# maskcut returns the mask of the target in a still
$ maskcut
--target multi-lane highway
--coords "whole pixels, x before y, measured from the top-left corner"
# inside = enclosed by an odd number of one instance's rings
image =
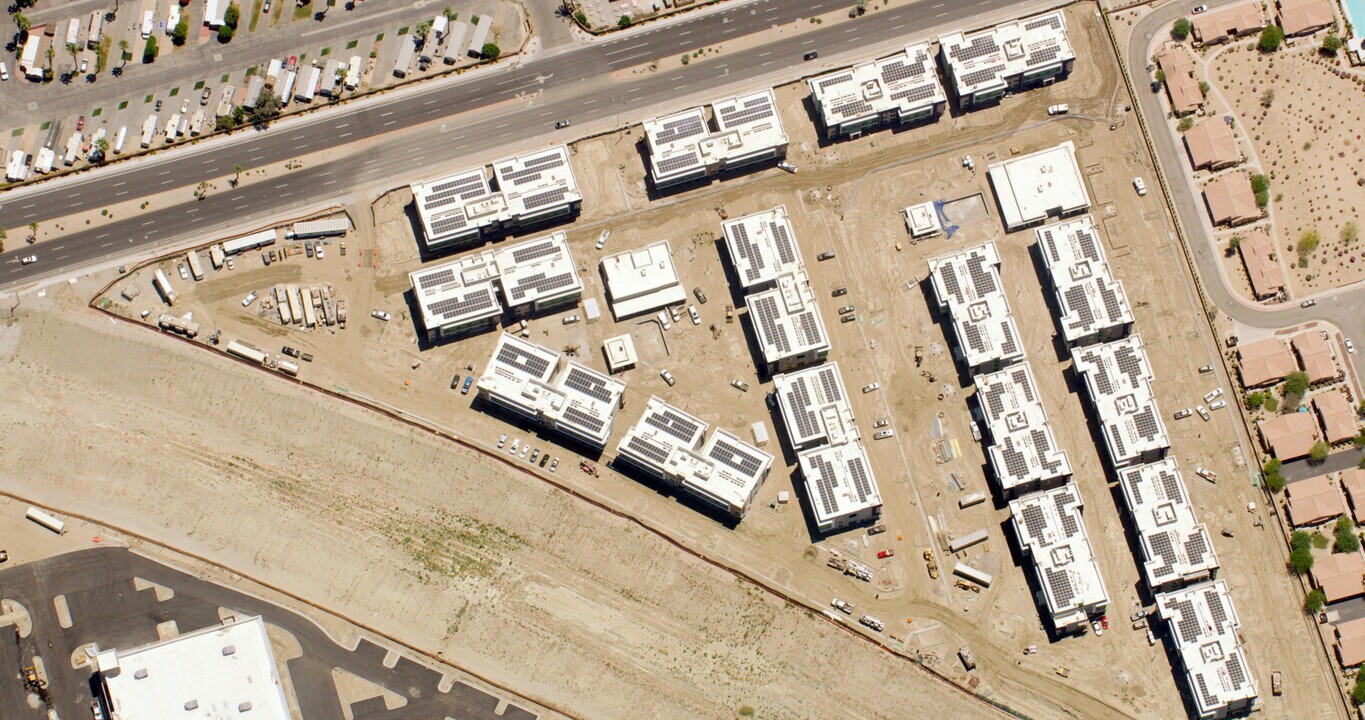
[[[539,137],[547,143],[571,140],[580,127],[597,123],[619,125],[638,120],[645,109],[685,102],[686,98],[775,77],[817,71],[833,56],[864,54],[877,45],[933,36],[938,30],[988,24],[1045,6],[1037,0],[929,0],[873,12],[861,19],[798,28],[796,21],[843,5],[835,1],[756,0],[601,42],[564,45],[464,78],[436,81],[378,99],[282,123],[264,132],[246,131],[227,138],[0,195],[0,227],[10,228],[9,252],[0,256],[0,287],[14,287],[40,276],[54,274],[177,240],[225,233],[248,217],[285,216],[288,210],[343,196],[351,188],[389,180],[395,185],[424,177],[459,160],[489,162],[493,150]],[[208,179],[220,186],[204,200],[149,208],[117,221],[50,240],[31,248],[22,244],[26,226],[175,189],[192,187]],[[326,150],[337,150],[328,161],[264,182],[229,188],[226,181],[235,165],[253,168]],[[756,44],[668,70],[613,77],[613,73],[701,48],[715,46],[786,25]],[[803,64],[801,57],[808,50],[819,50],[822,61]],[[553,131],[558,119],[570,119],[576,126],[568,131]],[[40,262],[24,266],[18,257],[37,252]]]

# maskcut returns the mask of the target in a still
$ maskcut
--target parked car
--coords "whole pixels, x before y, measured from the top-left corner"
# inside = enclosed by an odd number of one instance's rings
[[[461,374],[455,373],[450,384],[450,389],[455,390],[459,388],[462,378]]]
[[[471,388],[474,378],[471,374],[465,380],[461,388],[461,394],[466,395],[468,394]]]
[[[559,463],[559,460],[556,456],[551,462],[549,468],[550,472],[557,472],[557,467]]]
[[[1220,409],[1227,406],[1226,399],[1218,399],[1209,405],[1209,409],[1212,410]]]
[[[1069,111],[1069,105],[1065,104],[1056,104],[1048,107],[1047,110],[1048,115],[1054,115],[1067,114]]]
[[[1214,371],[1214,367],[1210,364],[1206,364],[1199,368],[1199,372],[1202,374],[1212,373]]]
[[[1147,192],[1145,181],[1140,177],[1135,177],[1133,180],[1133,185],[1136,191],[1139,196],[1145,196]]]
[[[76,128],[77,132],[83,131],[85,120],[85,115],[79,116]]]
[[[522,459],[526,459],[529,452],[530,452],[531,448],[528,441],[528,444],[523,445],[519,456]]]
[[[549,461],[550,457],[547,452],[541,455],[539,466],[544,468]]]
[[[508,438],[507,434],[503,433],[500,437],[497,446],[498,449],[502,449],[505,445]]]
[[[842,323],[846,323],[855,322],[858,316],[849,314],[841,317],[840,319]]]
[[[379,310],[372,310],[372,317],[384,321],[390,321],[392,317],[391,314],[385,311]]]
[[[290,56],[286,65],[286,71],[295,71],[297,68],[297,63],[298,59],[297,56]]]
[[[1192,14],[1199,14],[1205,12],[1209,7],[1205,4],[1201,4],[1196,6],[1192,10]]]
[[[574,314],[575,315],[568,315],[562,319],[562,324],[567,325],[579,322],[580,318],[578,315]]]
[[[880,388],[880,382],[873,382],[863,387],[862,390],[863,393],[869,393],[876,390]]]
[[[706,304],[707,300],[707,296],[705,294],[699,286],[693,288],[693,294],[697,300],[698,304]]]
[[[1305,299],[1301,304],[1301,308],[1307,308],[1315,306],[1318,302],[1314,299]]]
[[[1203,405],[1196,405],[1196,411],[1203,420],[1207,422],[1211,419],[1207,411]]]
[[[178,264],[178,271],[180,276],[182,280],[188,281],[190,277],[189,272],[187,267],[184,263]]]
[[[749,391],[749,387],[748,383],[738,379],[734,379],[736,380],[732,380],[731,385],[735,388],[745,392]]]
[[[182,104],[180,110],[180,114],[184,115],[188,114],[190,103],[189,97],[182,100]]]
[[[883,524],[879,524],[868,529],[867,534],[870,535],[874,535],[884,533],[886,530],[886,526]]]
[[[846,295],[848,291],[847,287],[841,287],[833,290],[831,294],[833,297],[837,297]]]
[[[88,58],[83,57],[80,61],[79,72],[83,74],[87,72],[88,68]]]
[[[1355,350],[1351,338],[1344,338],[1344,346],[1349,354],[1354,354]]]
[[[855,306],[850,304],[850,305],[843,306],[838,309],[838,314],[845,315],[854,312]]]
[[[698,311],[695,306],[689,304],[687,308],[690,317],[694,325],[701,325],[701,319]]]
[[[668,369],[664,369],[659,372],[664,381],[670,386],[675,386],[676,380],[672,373]]]
[[[874,439],[880,440],[881,439],[887,439],[893,437],[895,433],[893,429],[889,428],[877,431],[874,435]]]
[[[810,61],[818,58],[819,54],[818,51],[807,51],[803,56],[803,60]]]
[[[1204,397],[1205,402],[1211,402],[1215,399],[1219,397],[1223,394],[1223,389],[1220,387],[1218,387],[1206,394]]]
[[[894,556],[894,549],[885,549],[877,552],[877,559],[885,559]]]
[[[248,307],[258,298],[258,292],[252,291],[243,299],[242,304],[243,308]]]
[[[38,260],[36,255],[29,255],[21,258],[21,264],[26,265],[34,263]]]
[[[509,448],[509,454],[515,456],[520,448],[520,442],[519,438],[513,440]]]
[[[1218,474],[1211,470],[1200,466],[1196,468],[1196,474],[1210,482],[1216,482],[1218,478]]]
[[[790,162],[785,161],[779,161],[777,165],[779,168],[790,173],[798,173],[798,168]]]
[[[0,81],[7,81],[9,78],[9,72],[7,67],[5,63],[0,62]]]
[[[847,614],[851,614],[854,609],[854,605],[837,598],[831,600],[831,606]]]
[[[1192,415],[1193,411],[1189,408],[1185,408],[1175,412],[1174,419],[1182,419],[1187,418]]]
[[[300,353],[298,350],[290,346],[282,346],[281,352],[285,355],[296,358],[299,357]]]
[[[657,316],[662,326],[665,331],[671,329],[671,324],[669,318],[668,313],[664,311],[660,311]]]
[[[206,86],[201,94],[201,101],[200,99],[201,106],[206,106],[211,98],[212,92],[212,86]]]
[[[829,259],[833,259],[836,255],[835,251],[831,250],[827,250],[818,254],[817,259],[819,261],[824,261]]]
[[[602,250],[610,234],[610,230],[603,230],[600,234],[595,246],[597,250]]]
[[[535,449],[530,455],[529,462],[534,464],[538,459],[541,453],[539,449]]]
[[[885,427],[889,425],[889,419],[885,418],[881,418],[874,422],[874,428],[881,428]]]

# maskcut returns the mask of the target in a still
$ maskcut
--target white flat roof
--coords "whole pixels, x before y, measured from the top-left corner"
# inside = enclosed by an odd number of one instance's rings
[[[1155,596],[1158,615],[1167,622],[1185,673],[1184,681],[1201,717],[1220,717],[1239,708],[1252,705],[1257,697],[1255,682],[1238,635],[1240,622],[1225,581],[1216,580]]]
[[[1197,521],[1180,471],[1174,459],[1167,458],[1157,462],[1125,469],[1119,472],[1120,485],[1131,520],[1138,533],[1143,554],[1142,560],[1144,575],[1149,588],[1154,592],[1171,585],[1195,582],[1209,578],[1220,567],[1206,527]]]
[[[895,111],[901,120],[932,113],[935,105],[946,102],[946,96],[939,82],[930,43],[924,42],[908,46],[901,52],[813,78],[807,81],[815,103],[827,128],[875,122],[883,113]]]
[[[783,128],[773,92],[766,89],[746,95],[718,101],[712,105],[717,130],[713,130],[707,122],[704,108],[696,107],[667,116],[645,120],[643,127],[650,154],[651,175],[656,184],[664,184],[716,173],[728,166],[743,164],[746,160],[775,156],[777,151],[786,147],[788,139]]]
[[[1066,451],[1058,447],[1028,363],[1024,362],[997,372],[975,376],[977,400],[982,410],[989,435],[987,455],[998,483],[1006,497],[1022,486],[1042,486],[1071,475],[1072,469]]]
[[[904,208],[903,212],[905,217],[907,228],[913,237],[918,238],[939,234],[943,229],[938,214],[933,202],[927,202]]]
[[[430,330],[440,327],[462,325],[501,314],[503,310],[498,301],[498,294],[509,310],[546,303],[571,295],[581,295],[583,288],[563,232],[555,232],[550,235],[503,247],[470,254],[449,262],[411,272],[409,278],[421,314],[424,327]]]
[[[771,285],[782,275],[802,269],[804,265],[784,204],[773,208],[723,222],[722,229],[728,253],[734,266],[735,273],[745,291],[751,288]]]
[[[831,362],[822,365],[773,376],[774,388],[785,427],[793,449],[799,450],[817,445],[840,444],[859,439],[859,434],[837,362]]]
[[[1019,339],[1018,329],[1003,291],[999,271],[1000,261],[993,241],[930,260],[928,266],[936,296],[942,310],[950,316],[959,352],[970,369],[993,362],[1003,365],[1022,360],[1025,354]]]
[[[187,717],[257,720],[290,720],[290,712],[264,623],[260,617],[249,617],[219,626],[212,626],[167,640],[128,650],[109,650],[98,654],[98,665],[108,695],[112,720]],[[191,702],[196,709],[187,710]]]
[[[633,366],[638,363],[638,356],[631,335],[628,333],[623,335],[609,338],[604,341],[604,348],[607,359],[609,371],[613,372]]]
[[[778,365],[786,359],[829,352],[830,344],[815,298],[814,291],[804,270],[800,270],[777,278],[777,286],[770,290],[749,295],[746,302],[764,358],[771,365]]]
[[[629,429],[618,445],[617,452],[641,468],[734,516],[742,516],[772,465],[773,457],[720,428],[715,429],[703,445],[707,423],[655,397],[651,397],[639,422]]]
[[[618,320],[670,305],[686,302],[686,292],[679,280],[667,240],[608,256],[601,261],[614,313]]]
[[[982,92],[1003,91],[1007,85],[1007,79],[1017,75],[1038,73],[1058,66],[1076,57],[1070,44],[1062,11],[1058,10],[1029,18],[1012,21],[969,34],[959,32],[939,37],[939,43],[945,58],[945,71],[960,97]]]
[[[1055,629],[1064,629],[1085,622],[1089,614],[1102,611],[1109,601],[1082,518],[1083,503],[1074,483],[1018,498],[1010,502],[1011,519],[1021,547],[1033,564]]]
[[[1169,440],[1151,384],[1153,376],[1140,336],[1135,335],[1118,341],[1073,350],[1074,368],[1085,381],[1091,403],[1101,423],[1112,467],[1122,467],[1142,460],[1169,447]]]
[[[1045,266],[1048,270],[1062,315],[1061,321],[1064,338],[1073,345],[1087,337],[1132,324],[1134,319],[1123,284],[1113,277],[1092,217],[1085,215],[1065,222],[1040,228],[1035,231]]]
[[[825,529],[838,525],[841,518],[877,512],[882,504],[878,486],[864,447],[858,440],[850,440],[839,444],[824,446],[799,453],[798,463],[818,528]]]
[[[571,360],[561,364],[559,353],[504,333],[499,339],[486,370],[477,382],[480,395],[545,426],[599,447],[603,446],[611,434],[613,418],[626,384]]]
[[[582,199],[570,164],[567,146],[558,146],[549,149],[497,161],[492,166],[499,190],[494,191],[485,168],[481,166],[438,179],[410,185],[424,232],[424,241],[428,248],[456,240],[478,237],[484,231],[564,212]]]
[[[1090,208],[1090,201],[1074,152],[1074,143],[1066,140],[1058,146],[989,165],[989,178],[1001,210],[1005,227],[1011,231],[1025,226],[1042,222],[1050,215],[1068,215]]]

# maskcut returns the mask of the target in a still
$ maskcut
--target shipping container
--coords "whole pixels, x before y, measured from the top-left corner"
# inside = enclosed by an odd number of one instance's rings
[[[58,534],[64,534],[66,531],[64,522],[60,520],[48,513],[35,507],[30,506],[27,511],[26,518]]]
[[[409,36],[402,38],[401,46],[393,71],[393,76],[401,78],[406,77],[414,58],[416,50],[416,38]]]
[[[155,272],[154,277],[154,284],[162,296],[164,301],[169,305],[175,305],[175,294],[166,276],[162,270],[158,268]]]
[[[299,373],[299,365],[292,361],[281,359],[277,361],[277,369],[282,373],[292,377],[297,377]]]
[[[345,235],[350,226],[347,218],[342,217],[298,222],[291,227],[287,237],[291,239],[303,239]]]
[[[988,538],[988,533],[986,529],[980,529],[954,539],[950,543],[950,550],[955,553],[984,541]]]
[[[251,346],[236,340],[228,342],[225,350],[230,354],[257,365],[264,365],[267,359],[267,355],[263,352]]]
[[[215,244],[210,249],[210,257],[211,263],[215,270],[219,269],[223,266],[225,259],[225,254],[221,245]]]
[[[955,565],[953,573],[957,576],[975,583],[984,587],[989,587],[993,579],[991,575],[971,567],[960,562]]]
[[[289,284],[286,288],[286,296],[293,322],[296,323],[301,323],[303,319],[303,308],[302,303],[297,286]]]
[[[114,142],[112,146],[112,152],[117,155],[122,153],[127,134],[127,126],[125,125],[120,127],[119,131],[116,133]]]
[[[294,317],[290,309],[290,304],[287,297],[284,285],[276,285],[272,292],[275,299],[277,308],[280,314],[282,325],[291,325],[294,321]]]
[[[303,310],[304,326],[309,328],[316,327],[317,323],[317,319],[310,289],[305,288],[301,290],[303,296],[301,300]]]
[[[200,281],[204,279],[204,274],[199,254],[196,250],[191,250],[187,252],[186,256],[190,269],[192,275],[195,281]]]
[[[227,241],[221,244],[226,255],[233,255],[245,251],[274,244],[276,240],[276,234],[273,229],[269,229]]]
[[[140,144],[142,148],[148,148],[153,143],[158,122],[158,118],[156,114],[150,114],[145,120],[142,128]]]

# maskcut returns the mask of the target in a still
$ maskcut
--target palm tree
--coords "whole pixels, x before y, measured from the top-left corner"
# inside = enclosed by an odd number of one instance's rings
[[[33,220],[28,227],[30,232],[30,236],[28,240],[29,243],[32,243],[36,241],[39,226],[37,222]]]
[[[129,54],[129,41],[125,39],[119,41],[119,46],[121,53],[121,63],[120,68],[125,67]]]
[[[0,227],[0,252],[4,252],[4,244],[7,239],[7,232],[4,227]]]
[[[233,167],[233,171],[235,176],[231,184],[235,187],[239,184],[240,180],[240,176],[244,169],[240,164],[235,164]]]
[[[52,69],[52,65],[55,54],[53,47],[49,45],[46,50],[46,56],[48,67],[49,74]]]
[[[104,137],[100,137],[94,142],[93,147],[102,162],[106,158],[110,145],[108,140]]]

